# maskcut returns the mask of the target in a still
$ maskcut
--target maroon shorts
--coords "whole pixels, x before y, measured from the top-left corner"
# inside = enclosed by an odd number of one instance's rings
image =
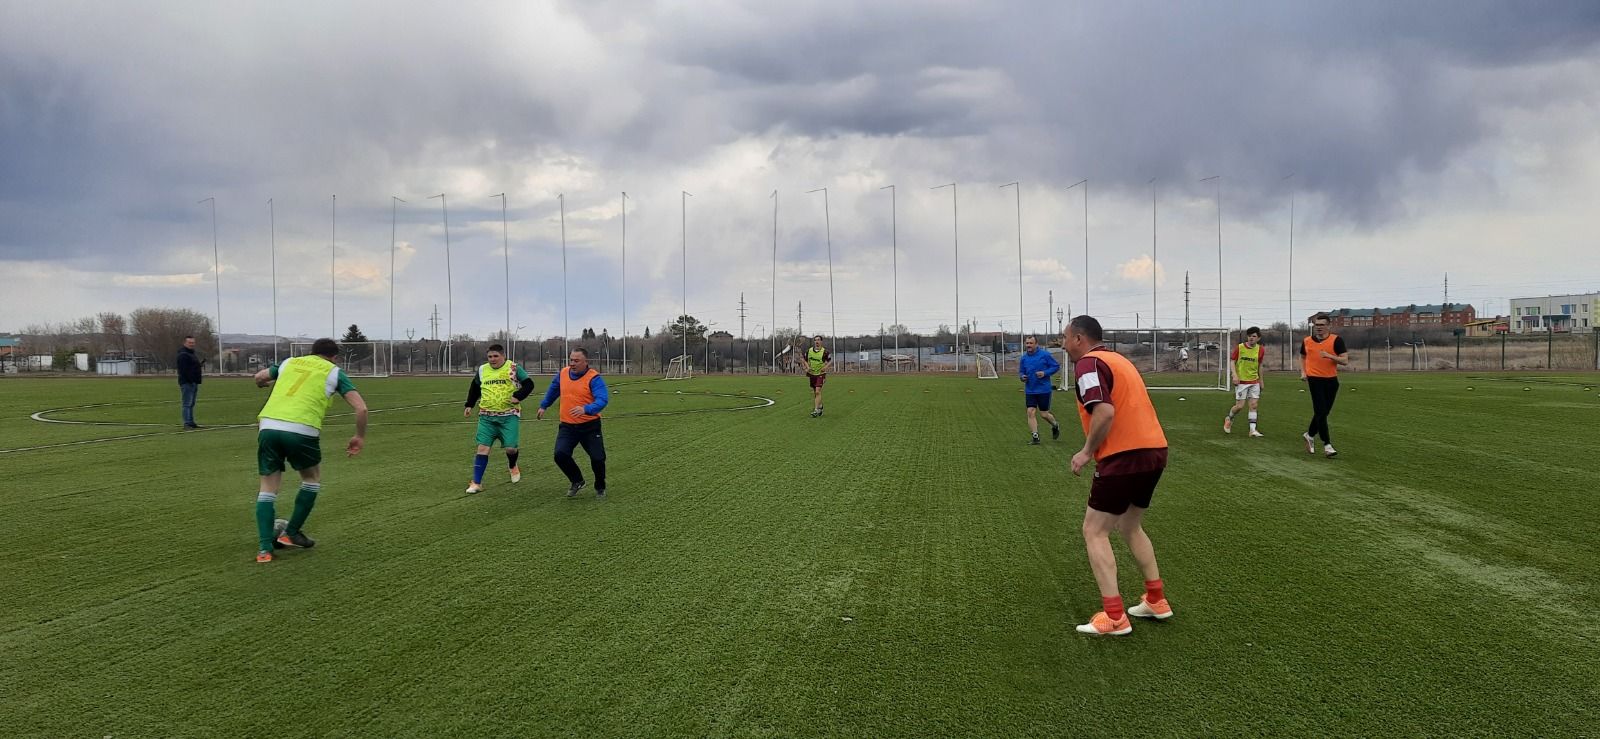
[[[1150,507],[1153,495],[1164,469],[1114,475],[1102,476],[1097,473],[1093,480],[1088,503],[1089,508],[1113,515],[1125,514],[1131,505],[1145,509]]]
[[[808,373],[807,375],[811,388],[821,388],[824,384],[827,378],[826,374],[820,375],[812,375]]]

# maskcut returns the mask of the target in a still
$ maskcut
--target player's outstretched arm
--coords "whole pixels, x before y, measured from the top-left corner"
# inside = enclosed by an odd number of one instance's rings
[[[352,457],[360,453],[364,447],[364,440],[367,430],[369,413],[367,405],[358,391],[352,390],[344,394],[344,398],[354,411],[356,422],[356,433],[347,444],[347,455]]]
[[[271,368],[265,368],[254,374],[254,381],[258,388],[265,388],[271,386],[274,381],[272,377]]]

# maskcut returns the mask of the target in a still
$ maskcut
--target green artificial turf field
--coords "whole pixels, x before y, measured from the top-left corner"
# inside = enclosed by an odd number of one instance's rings
[[[523,482],[510,486],[497,449],[481,496],[463,496],[472,461],[472,422],[460,418],[467,379],[357,380],[375,412],[365,454],[343,458],[350,418],[333,418],[325,436],[324,492],[306,529],[320,544],[254,563],[254,414],[266,396],[246,380],[207,380],[196,413],[205,430],[183,434],[172,380],[2,379],[0,394],[0,734],[55,736],[636,736],[1567,735],[1590,733],[1600,700],[1595,430],[1600,421],[1599,376],[1347,375],[1332,421],[1339,459],[1307,456],[1300,438],[1311,404],[1292,377],[1268,375],[1259,440],[1219,431],[1231,393],[1155,394],[1173,454],[1148,520],[1176,617],[1112,641],[1073,633],[1100,606],[1078,532],[1089,481],[1071,476],[1067,461],[1082,439],[1070,395],[1056,395],[1064,437],[1029,448],[1018,383],[951,377],[833,376],[824,418],[811,420],[804,379],[720,377],[671,382],[616,377],[605,423],[611,500],[564,499],[566,483],[549,459],[556,424],[523,419]],[[1138,598],[1140,575],[1118,542],[1124,596]]]

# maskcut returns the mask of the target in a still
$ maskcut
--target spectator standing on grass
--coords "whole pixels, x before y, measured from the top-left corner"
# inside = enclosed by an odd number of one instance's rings
[[[1301,380],[1306,382],[1313,405],[1313,416],[1307,430],[1303,435],[1308,453],[1316,454],[1316,437],[1320,436],[1324,446],[1323,451],[1326,457],[1333,458],[1338,453],[1332,445],[1328,419],[1339,391],[1338,368],[1349,363],[1348,351],[1343,338],[1329,332],[1329,317],[1325,312],[1312,316],[1312,335],[1303,338],[1300,353],[1302,363]]]
[[[196,353],[196,339],[192,336],[187,336],[178,351],[175,362],[181,395],[183,427],[187,429],[197,429],[201,427],[194,420],[194,410],[200,385],[203,379],[202,371],[205,360]]]
[[[1095,467],[1082,529],[1088,556],[1104,608],[1076,630],[1083,634],[1121,636],[1132,632],[1129,616],[1168,619],[1174,614],[1166,598],[1152,543],[1142,528],[1142,520],[1166,465],[1168,454],[1167,441],[1141,375],[1130,361],[1102,345],[1102,327],[1095,318],[1084,315],[1073,318],[1063,333],[1064,347],[1074,364],[1080,416],[1085,433],[1084,447],[1071,458],[1071,470],[1076,476],[1092,461]],[[1108,534],[1118,530],[1143,573],[1145,591],[1139,603],[1125,610],[1117,581],[1116,562]]]
[[[606,471],[606,455],[601,432],[601,412],[609,403],[609,393],[606,385],[599,373],[590,367],[588,351],[582,347],[571,350],[568,368],[558,371],[541,403],[536,417],[543,420],[546,409],[559,401],[558,411],[560,424],[555,441],[554,460],[570,482],[567,498],[574,498],[586,484],[581,471],[573,457],[574,448],[581,445],[589,456],[595,484],[596,500],[604,500],[607,488]]]
[[[1051,412],[1051,401],[1053,394],[1053,378],[1060,369],[1060,364],[1050,352],[1039,349],[1036,337],[1030,335],[1024,341],[1025,350],[1018,362],[1019,379],[1024,383],[1025,403],[1028,424],[1031,435],[1030,445],[1039,445],[1038,417],[1042,416],[1050,423],[1052,438],[1059,439],[1060,433],[1059,424]]]

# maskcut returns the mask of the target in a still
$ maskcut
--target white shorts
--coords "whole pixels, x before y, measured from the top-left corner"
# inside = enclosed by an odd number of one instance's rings
[[[1259,399],[1261,395],[1261,386],[1259,383],[1255,384],[1241,384],[1236,384],[1235,396],[1237,400],[1242,401],[1248,399]]]

